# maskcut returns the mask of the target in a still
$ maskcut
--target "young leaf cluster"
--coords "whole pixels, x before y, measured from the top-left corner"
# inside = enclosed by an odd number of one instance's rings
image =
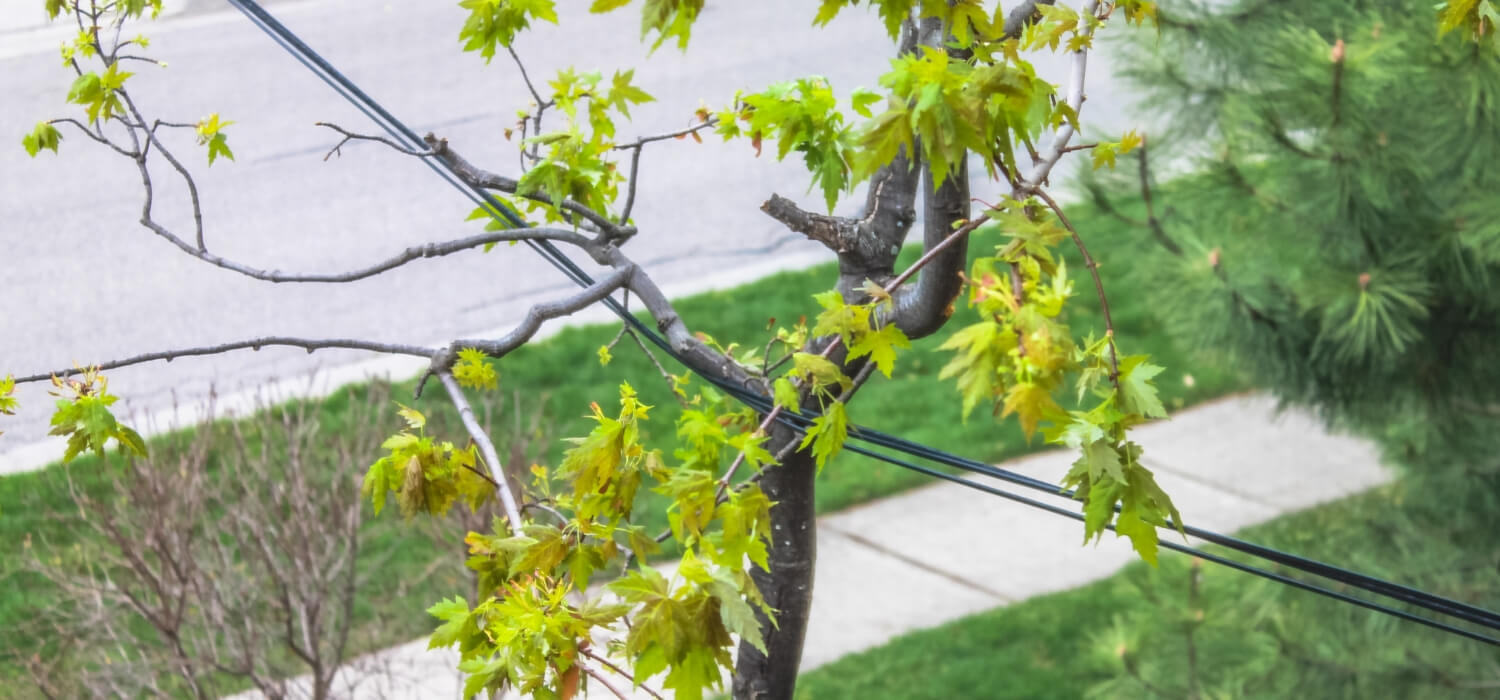
[[[533,464],[526,510],[547,514],[545,521],[529,520],[517,531],[498,518],[491,532],[470,532],[465,538],[478,587],[477,605],[457,597],[437,603],[428,611],[442,622],[431,637],[431,647],[458,646],[468,694],[513,689],[535,697],[571,698],[578,688],[580,670],[592,654],[625,658],[637,685],[657,678],[680,698],[701,698],[733,663],[729,652],[737,637],[764,648],[758,614],[772,614],[743,567],[768,565],[771,502],[753,482],[723,491],[716,476],[726,456],[739,453],[756,470],[773,463],[749,410],[727,410],[728,399],[708,390],[695,396],[677,420],[678,447],[671,467],[660,452],[646,449],[640,438],[651,411],[627,384],[621,386],[619,411],[610,415],[592,405],[593,430],[573,443],[556,470]],[[631,521],[637,494],[647,479],[670,500],[671,533],[686,553],[672,577],[643,562],[658,547],[656,540]],[[387,444],[393,454],[371,469],[372,478],[391,484],[390,466],[452,458],[453,449],[407,431]],[[590,590],[590,583],[606,566],[635,562],[604,590]],[[420,432],[424,420],[414,410],[401,409],[412,429]],[[385,494],[370,490],[379,505]],[[616,640],[596,649],[600,638]]]
[[[941,347],[955,353],[939,377],[955,379],[962,396],[965,417],[981,402],[992,402],[1001,418],[1014,414],[1028,437],[1041,428],[1047,441],[1077,449],[1081,455],[1063,481],[1084,504],[1086,542],[1095,539],[1112,523],[1119,534],[1128,537],[1143,560],[1156,563],[1157,526],[1182,523],[1175,507],[1140,460],[1141,447],[1125,438],[1130,426],[1167,415],[1151,380],[1163,370],[1142,356],[1119,357],[1112,332],[1078,343],[1065,321],[1064,310],[1073,288],[1064,263],[1054,248],[1070,238],[1068,231],[1035,204],[1010,199],[988,213],[992,225],[1009,239],[991,256],[975,259],[968,279],[969,305],[981,319],[955,333]],[[1079,410],[1065,410],[1055,398],[1072,376]]]
[[[95,368],[89,368],[71,378],[52,376],[53,395],[58,396],[49,434],[68,437],[63,463],[68,463],[85,451],[92,451],[102,459],[107,441],[114,439],[122,449],[141,457],[147,456],[147,448],[143,439],[135,430],[119,422],[109,409],[119,398],[108,393],[108,379]],[[0,387],[0,413],[10,413],[16,404],[9,395],[14,383],[8,378]]]
[[[463,45],[463,51],[477,51],[487,64],[491,61],[499,47],[509,47],[519,32],[528,28],[533,19],[557,24],[554,0],[463,0],[458,4],[470,13],[459,33],[459,40]]]
[[[377,515],[384,507],[389,495],[393,494],[403,515],[408,518],[420,513],[443,515],[461,498],[475,511],[493,497],[493,484],[481,474],[477,449],[473,445],[462,449],[449,442],[435,440],[425,434],[426,417],[416,410],[402,406],[398,412],[409,428],[386,440],[381,447],[389,453],[371,465],[363,480],[362,494],[370,498]]]

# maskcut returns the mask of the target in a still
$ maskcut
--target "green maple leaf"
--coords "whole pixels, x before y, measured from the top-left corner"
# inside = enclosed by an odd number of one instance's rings
[[[483,351],[472,348],[460,349],[458,360],[455,364],[452,371],[453,377],[463,386],[467,388],[485,390],[494,390],[498,388],[498,373],[490,362],[488,357]]]
[[[470,609],[468,604],[462,597],[454,596],[453,598],[442,600],[427,609],[427,613],[445,622],[432,633],[427,649],[432,649],[449,647],[458,642],[464,636],[464,627],[470,622]]]
[[[794,384],[785,377],[779,377],[773,384],[773,394],[775,403],[780,405],[792,412],[800,412],[800,395]]]
[[[848,423],[844,403],[835,401],[826,408],[824,414],[814,419],[813,424],[809,427],[799,448],[807,448],[810,444],[819,472],[828,461],[839,453],[847,439]]]
[[[1033,382],[1019,382],[1014,384],[1007,390],[1003,403],[1002,418],[1013,413],[1017,415],[1025,436],[1029,440],[1036,431],[1039,423],[1044,417],[1062,412],[1046,388]]]
[[[1162,367],[1148,363],[1145,355],[1136,355],[1124,358],[1121,362],[1119,379],[1120,391],[1120,406],[1123,412],[1136,414],[1149,418],[1167,417],[1167,413],[1151,380],[1163,371]]]
[[[1159,543],[1156,527],[1140,517],[1133,511],[1126,510],[1121,512],[1116,521],[1116,531],[1119,535],[1129,537],[1132,547],[1139,555],[1145,561],[1153,567],[1157,566],[1158,562],[1157,558]]]
[[[39,122],[32,131],[26,134],[23,138],[22,144],[30,157],[34,157],[43,149],[50,150],[57,154],[62,135],[56,128],[47,122]]]
[[[862,333],[850,348],[849,360],[868,355],[879,371],[887,377],[891,377],[896,356],[895,348],[910,348],[910,342],[905,333],[893,324],[888,324],[878,330]]]

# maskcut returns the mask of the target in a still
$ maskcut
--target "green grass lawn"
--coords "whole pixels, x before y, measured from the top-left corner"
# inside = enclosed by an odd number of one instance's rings
[[[648,442],[664,446],[672,437],[672,400],[657,371],[628,339],[615,348],[613,362],[602,367],[595,352],[617,334],[617,323],[565,329],[551,338],[520,349],[498,363],[502,390],[477,399],[476,410],[489,421],[502,444],[515,432],[514,417],[525,415],[521,432],[539,415],[549,441],[539,458],[555,464],[563,446],[556,438],[586,434],[590,424],[584,417],[591,401],[612,405],[619,382],[629,380],[646,402],[660,407],[647,430]],[[417,528],[404,526],[396,515],[367,516],[360,563],[380,570],[360,591],[352,653],[406,640],[431,630],[424,608],[439,598],[465,589],[459,553],[460,532],[447,532],[436,523]],[[948,358],[937,348],[952,330],[972,322],[961,307],[945,332],[919,342],[899,359],[895,380],[876,377],[850,408],[854,421],[979,459],[1002,460],[1043,447],[1025,442],[1013,420],[999,424],[981,412],[962,422],[956,390],[935,377]],[[63,469],[56,468],[0,478],[0,630],[26,630],[33,617],[56,602],[56,591],[21,565],[32,548],[47,554],[66,551],[82,534]],[[829,287],[836,276],[832,264],[778,274],[736,289],[697,295],[678,301],[678,309],[694,328],[724,341],[764,344],[768,319],[793,319],[816,310],[810,296]],[[1168,338],[1139,285],[1150,283],[1102,268],[1122,346],[1128,353],[1147,353],[1169,369],[1158,378],[1164,400],[1175,409],[1243,387],[1234,373],[1195,361]],[[431,387],[423,398],[411,403],[412,381],[391,386],[367,385],[349,387],[309,406],[327,435],[388,435],[400,429],[393,403],[374,425],[350,425],[354,405],[391,398],[406,401],[430,416],[429,433],[462,440],[463,430],[440,388]],[[820,512],[832,511],[925,483],[927,477],[847,454],[823,471],[816,496]],[[97,462],[84,457],[68,467],[76,486],[96,496],[107,492],[111,483]],[[1074,329],[1103,331],[1092,289],[1081,279],[1072,313]],[[1142,243],[1131,233],[1097,237],[1093,252],[1101,260],[1121,259]],[[379,437],[351,448],[354,459],[343,468],[361,472],[378,454]],[[190,437],[179,434],[151,440],[154,454],[163,458],[185,449]],[[651,493],[638,511],[653,530],[666,522],[657,496]],[[1084,232],[1107,229],[1116,223],[1080,208],[1075,218]],[[0,680],[17,672],[15,660],[0,658]],[[328,457],[311,463],[339,464],[330,446]]]
[[[1203,697],[1326,698],[1386,698],[1495,697],[1500,694],[1500,650],[1207,563],[1198,568],[1187,556],[1164,553],[1159,570],[1136,561],[1112,577],[1072,590],[1031,599],[897,638],[878,648],[850,656],[802,676],[798,697],[806,700],[956,698],[1188,698],[1195,682]],[[1402,481],[1247,529],[1243,538],[1369,573],[1492,610],[1500,608],[1500,496],[1499,439],[1489,435],[1462,449],[1446,444],[1406,464],[1411,475]],[[1186,630],[1193,627],[1191,656]]]

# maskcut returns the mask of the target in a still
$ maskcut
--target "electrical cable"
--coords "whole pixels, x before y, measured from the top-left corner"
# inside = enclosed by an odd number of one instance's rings
[[[1500,630],[1500,614],[1405,586],[1199,528],[1184,525],[1185,534],[1245,554],[1491,629]],[[401,145],[413,151],[428,151],[428,144],[253,0],[228,0],[253,23]],[[1049,483],[861,426],[851,426],[849,437],[915,457],[1055,495],[1072,497],[1074,493]],[[1163,539],[1162,546],[1338,600],[1500,647],[1500,640],[1294,579]],[[954,482],[1076,520],[1084,520],[1081,514],[855,445],[846,445],[845,449],[938,478]],[[431,154],[420,159],[469,199],[509,225],[518,229],[530,226],[509,205],[488,192],[465,181],[445,163]],[[525,240],[528,245],[577,285],[593,285],[592,278],[548,240]],[[639,333],[680,362],[681,357],[662,336],[632,314],[612,296],[602,302]],[[771,400],[716,377],[699,375],[750,408],[766,414],[772,409]],[[797,430],[805,430],[813,416],[782,411],[777,422]]]

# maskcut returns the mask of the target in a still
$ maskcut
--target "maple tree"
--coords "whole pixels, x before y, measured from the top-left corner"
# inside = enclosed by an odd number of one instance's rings
[[[1086,513],[1085,542],[1112,526],[1154,564],[1159,527],[1182,522],[1127,435],[1132,426],[1166,414],[1151,382],[1162,368],[1117,346],[1097,265],[1047,186],[1054,168],[1070,151],[1091,150],[1095,166],[1110,166],[1142,144],[1139,134],[1082,146],[1071,145],[1081,126],[1087,58],[1097,31],[1116,23],[1153,23],[1156,4],[1142,0],[1020,3],[1009,12],[982,0],[881,0],[872,3],[893,43],[893,61],[877,87],[840,93],[823,77],[798,77],[754,91],[722,95],[686,129],[626,142],[616,137],[632,106],[653,100],[626,66],[605,73],[564,70],[542,86],[526,81],[532,101],[509,130],[522,156],[515,178],[479,168],[434,135],[419,149],[327,124],[345,139],[378,140],[410,156],[437,159],[464,180],[543,222],[519,227],[492,204],[470,216],[487,222],[483,233],[403,252],[375,266],[331,275],[301,275],[262,270],[210,252],[192,171],[158,134],[165,129],[191,130],[211,167],[233,160],[231,122],[215,114],[193,123],[153,119],[131,94],[125,60],[146,58],[147,38],[121,39],[120,26],[161,10],[160,0],[44,0],[49,15],[75,21],[80,33],[62,51],[76,77],[67,97],[82,115],[45,120],[22,139],[28,154],[60,150],[66,127],[136,163],[147,191],[141,224],[187,255],[251,277],[276,282],[335,283],[377,274],[417,259],[518,241],[545,241],[581,251],[610,271],[575,294],[536,306],[512,333],[497,339],[459,340],[440,348],[349,340],[267,337],[212,347],[172,350],[0,383],[0,411],[14,412],[13,382],[53,380],[59,395],[54,433],[70,436],[65,459],[115,443],[140,454],[148,445],[112,416],[105,369],[146,361],[272,345],[317,349],[338,347],[422,356],[463,417],[468,436],[428,435],[423,414],[398,406],[408,428],[382,444],[388,454],[370,466],[362,488],[378,512],[391,502],[407,518],[498,504],[494,527],[464,535],[478,588],[435,603],[432,646],[458,646],[468,694],[510,688],[539,697],[572,697],[588,677],[616,694],[615,677],[697,699],[732,669],[735,697],[791,697],[813,588],[815,476],[839,454],[850,430],[846,405],[873,374],[899,371],[900,350],[961,314],[966,325],[945,344],[965,414],[983,404],[1081,455],[1066,479]],[[772,141],[777,160],[799,153],[826,208],[865,185],[865,214],[857,219],[804,210],[789,199],[772,195],[762,211],[836,253],[841,273],[808,319],[741,346],[695,333],[625,247],[638,232],[631,219],[639,154],[656,141],[707,135],[744,142],[751,158]],[[501,386],[504,355],[530,340],[542,323],[602,301],[626,293],[649,312],[676,357],[703,378],[747,388],[775,402],[761,415],[687,375],[674,378],[678,448],[668,455],[641,445],[641,427],[670,409],[642,404],[629,384],[591,409],[596,426],[556,466],[532,465],[529,483],[513,483],[465,394]],[[458,31],[463,48],[487,62],[508,53],[517,34],[558,20],[553,0],[462,0],[469,17]],[[642,0],[642,38],[654,47],[687,46],[702,0]],[[191,195],[193,231],[174,232],[153,213],[151,162],[164,160]],[[1071,328],[1065,310],[1076,285],[1058,251],[1074,245],[1104,310],[1105,328]],[[1442,21],[1481,37],[1493,30],[1490,2],[1449,2]],[[649,533],[631,519],[642,487],[669,496],[669,531]],[[1034,52],[1065,52],[1073,68],[1064,90],[1039,78],[1027,57]],[[896,255],[919,220],[924,255],[898,274]],[[970,261],[967,240],[977,230],[994,230],[1004,243]],[[807,20],[823,25],[859,0],[823,0]],[[683,554],[670,573],[647,560],[670,537]],[[971,163],[982,168],[989,197],[971,197]],[[591,12],[619,12],[630,0],[594,0]],[[812,418],[800,431],[776,419],[794,412]]]

